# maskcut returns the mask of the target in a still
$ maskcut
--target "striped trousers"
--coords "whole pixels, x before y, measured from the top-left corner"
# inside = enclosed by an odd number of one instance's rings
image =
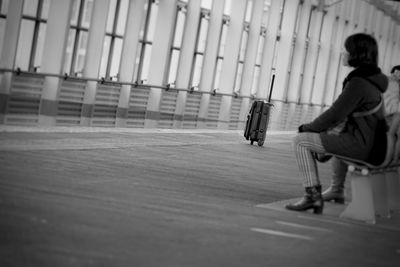
[[[293,140],[293,145],[296,158],[299,169],[301,174],[303,178],[303,187],[309,187],[319,185],[320,181],[318,173],[318,169],[316,160],[312,154],[314,153],[323,154],[327,152],[323,146],[319,133],[302,132],[296,135]],[[333,170],[332,185],[339,184],[344,182],[347,170],[347,165],[334,157],[331,161]]]

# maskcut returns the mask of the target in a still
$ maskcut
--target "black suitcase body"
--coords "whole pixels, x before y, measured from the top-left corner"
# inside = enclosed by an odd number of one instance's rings
[[[263,101],[254,101],[247,117],[247,121],[245,127],[244,136],[246,140],[250,140],[251,144],[257,142],[259,146],[263,146],[265,138],[268,125],[270,109],[273,104]]]
[[[244,132],[244,137],[251,142],[251,146],[256,141],[261,147],[264,143],[270,115],[270,110],[272,106],[271,99],[274,82],[275,78],[275,73],[272,78],[268,100],[268,102],[259,100],[254,101],[248,114]]]

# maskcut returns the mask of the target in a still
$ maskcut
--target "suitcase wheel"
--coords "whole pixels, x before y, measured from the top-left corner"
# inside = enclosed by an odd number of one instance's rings
[[[254,140],[251,140],[250,143],[252,146],[254,142]]]
[[[263,140],[259,140],[258,142],[258,146],[263,146],[264,142]]]

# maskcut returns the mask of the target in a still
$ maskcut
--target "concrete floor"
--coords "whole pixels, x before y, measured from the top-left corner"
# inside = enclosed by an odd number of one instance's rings
[[[310,212],[292,212],[284,210],[284,204],[303,194],[291,143],[292,133],[268,133],[264,147],[251,146],[238,131],[119,129],[81,128],[36,128],[0,126],[0,266],[229,266],[400,266],[400,213],[394,213],[391,219],[380,218],[375,225],[338,218],[345,206],[327,203],[323,215],[315,215]],[[324,188],[328,185],[330,173],[329,164],[319,165]]]

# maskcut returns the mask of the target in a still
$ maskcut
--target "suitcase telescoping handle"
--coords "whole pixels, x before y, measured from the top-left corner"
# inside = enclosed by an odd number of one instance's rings
[[[271,101],[271,100],[273,88],[275,78],[275,74],[273,74],[271,83],[269,95],[268,100],[269,104]]]

